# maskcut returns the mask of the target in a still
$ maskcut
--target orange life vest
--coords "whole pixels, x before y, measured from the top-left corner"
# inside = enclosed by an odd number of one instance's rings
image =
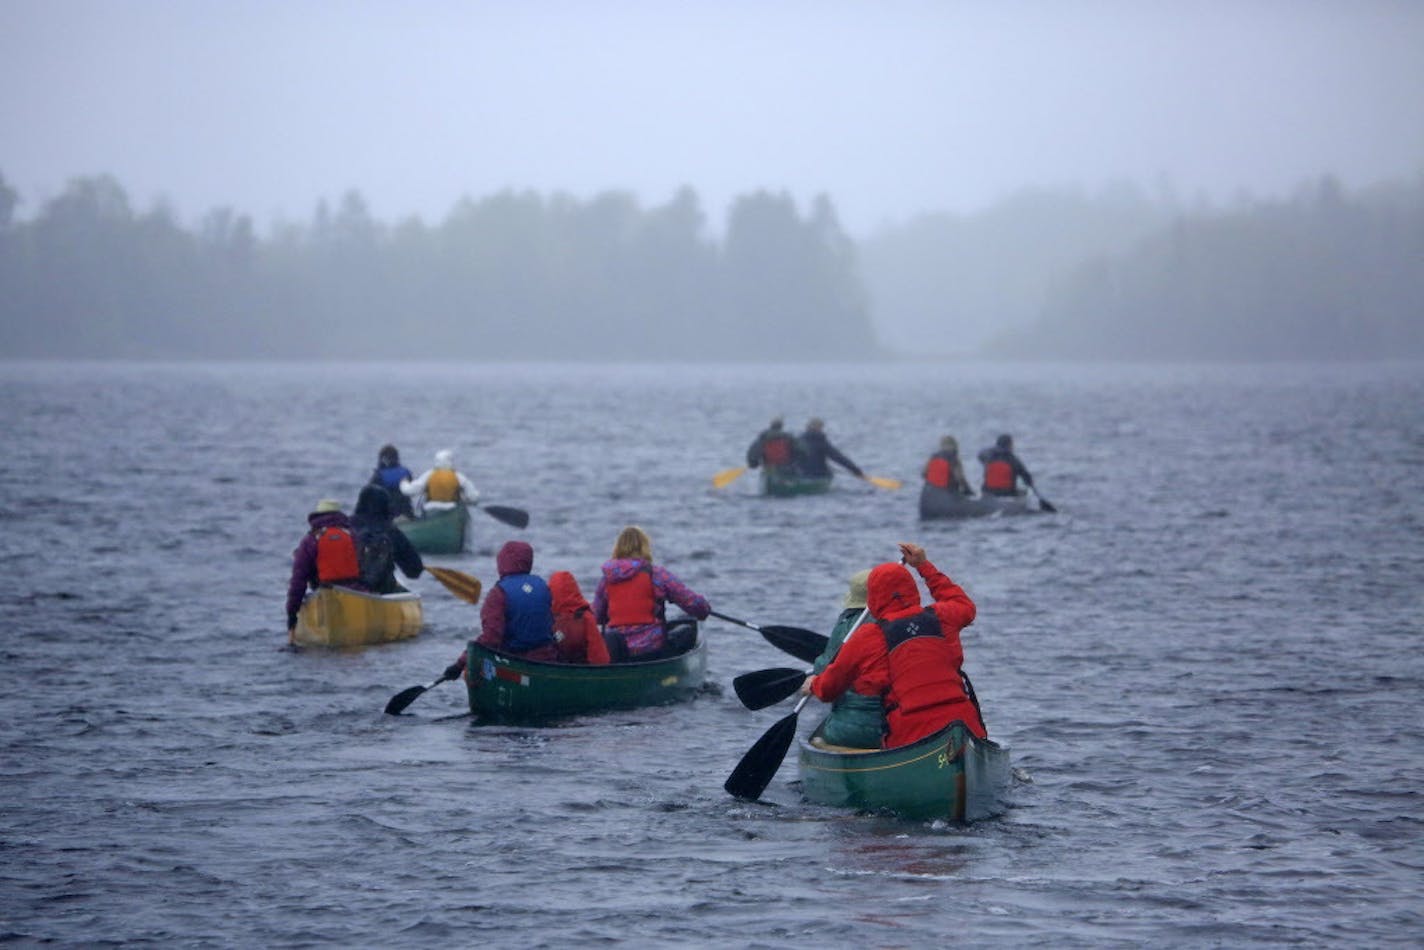
[[[772,466],[784,466],[792,463],[794,456],[794,444],[791,437],[784,435],[769,438],[763,445],[762,454],[765,464]]]
[[[1015,476],[1012,464],[1004,460],[996,459],[987,463],[984,470],[983,487],[987,490],[995,492],[1013,492],[1015,484]]]
[[[936,454],[929,460],[925,477],[927,483],[933,486],[946,489],[950,487],[952,476],[952,466],[947,459]]]
[[[336,526],[328,526],[318,534],[316,563],[318,582],[328,584],[356,580],[361,574],[355,541],[349,530]]]
[[[607,586],[606,591],[609,626],[637,626],[660,622],[651,570],[640,570],[633,578]]]
[[[428,501],[445,502],[453,502],[459,500],[460,494],[460,485],[458,477],[454,471],[449,469],[435,469],[427,480],[426,491]]]

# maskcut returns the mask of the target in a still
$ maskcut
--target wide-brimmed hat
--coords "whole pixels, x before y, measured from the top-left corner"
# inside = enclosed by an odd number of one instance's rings
[[[321,514],[342,511],[342,504],[337,500],[326,498],[318,501],[311,512],[313,514]]]
[[[843,599],[844,606],[848,609],[865,607],[867,603],[867,584],[870,570],[862,570],[852,575],[849,579],[849,587]]]

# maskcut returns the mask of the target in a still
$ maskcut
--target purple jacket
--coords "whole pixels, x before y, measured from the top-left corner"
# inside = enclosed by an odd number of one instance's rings
[[[347,515],[339,511],[308,514],[310,529],[302,538],[292,555],[292,567],[286,602],[286,611],[289,624],[293,622],[308,589],[317,587],[320,582],[317,571],[317,536],[325,527],[334,526],[350,530],[351,526]],[[358,582],[348,582],[341,585],[358,589],[366,589]]]
[[[659,604],[669,600],[700,621],[709,615],[710,606],[706,598],[692,591],[667,569],[657,565],[651,565],[651,576],[655,596]],[[607,588],[609,584],[627,581],[646,567],[642,559],[613,559],[604,563],[593,601],[594,614],[600,624],[608,624]],[[660,648],[665,638],[665,632],[661,623],[623,627],[608,626],[608,630],[623,635],[631,653],[637,654]]]

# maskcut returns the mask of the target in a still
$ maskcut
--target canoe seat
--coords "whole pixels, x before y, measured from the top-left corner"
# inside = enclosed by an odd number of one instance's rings
[[[817,748],[829,751],[841,753],[856,753],[873,752],[882,751],[878,748],[861,748],[830,744],[817,735],[810,740],[811,744]]]

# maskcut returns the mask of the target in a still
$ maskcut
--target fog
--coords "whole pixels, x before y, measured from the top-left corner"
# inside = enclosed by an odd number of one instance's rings
[[[319,205],[355,192],[372,220],[393,227],[413,216],[436,228],[462,199],[525,191],[590,203],[610,191],[632,195],[644,210],[668,205],[692,190],[709,240],[723,240],[737,200],[763,191],[792,199],[805,215],[825,195],[845,236],[862,246],[866,309],[879,338],[894,350],[928,333],[932,351],[969,350],[1051,311],[1039,298],[1090,255],[1120,253],[1177,215],[1291,200],[1326,178],[1347,197],[1387,182],[1413,182],[1424,170],[1424,3],[1213,1],[1173,6],[1132,2],[778,2],[421,2],[10,0],[0,6],[0,174],[16,198],[12,220],[34,220],[80,176],[112,176],[138,211],[160,205],[188,230],[218,207],[249,217],[258,236],[310,221]],[[1016,282],[1034,289],[1020,300],[966,298],[945,317],[932,272],[893,277],[901,260],[884,249],[932,219],[958,226],[990,216],[1028,190],[1085,201],[1126,186],[1153,206],[1109,235],[1090,222],[1064,231],[1065,242],[1094,232],[1079,261],[1048,253]]]

